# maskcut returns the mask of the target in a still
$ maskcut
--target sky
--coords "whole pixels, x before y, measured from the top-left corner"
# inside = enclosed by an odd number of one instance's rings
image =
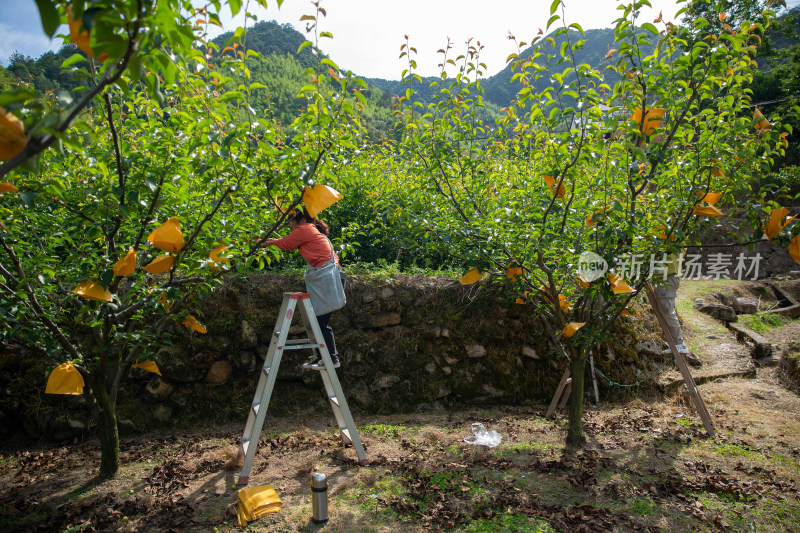
[[[411,46],[416,47],[417,73],[424,76],[435,75],[440,58],[436,51],[445,47],[449,36],[455,56],[465,52],[465,42],[471,38],[482,45],[481,59],[487,68],[485,76],[494,75],[505,67],[507,56],[516,51],[513,42],[507,38],[509,33],[528,44],[540,29],[546,30],[551,0],[405,0],[401,2],[385,0],[320,0],[328,15],[320,21],[320,30],[332,33],[333,39],[322,39],[321,48],[340,68],[350,70],[362,77],[399,79],[407,63],[405,58],[399,59],[401,45],[405,42],[404,35],[409,36]],[[16,51],[28,56],[37,57],[48,50],[58,50],[63,42],[61,38],[48,39],[42,29],[35,0],[0,0],[0,64],[7,65],[9,56]],[[609,27],[618,16],[616,0],[566,0],[565,20],[569,23],[578,22],[584,30]],[[303,34],[306,23],[299,20],[302,15],[313,13],[313,6],[309,0],[285,0],[280,8],[271,0],[268,9],[251,9],[260,19],[290,24]],[[674,16],[679,7],[677,0],[651,0],[654,9],[642,12],[640,21],[653,21],[661,11],[665,20],[675,20]],[[223,18],[224,32],[244,23],[242,13],[233,20],[229,13]],[[787,0],[788,7],[800,6],[800,0]]]

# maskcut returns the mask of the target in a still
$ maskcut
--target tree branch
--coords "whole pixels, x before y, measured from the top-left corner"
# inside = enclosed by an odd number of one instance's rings
[[[20,284],[19,280],[15,277],[0,263],[0,274],[9,279],[16,287]]]
[[[37,318],[51,331],[63,348],[71,354],[76,359],[82,358],[82,356],[61,330],[46,313],[38,301],[30,283],[24,282],[22,286],[28,297],[32,308],[36,314]],[[22,267],[20,260],[11,247],[7,245],[4,238],[0,235],[0,243],[10,257],[20,279],[25,279],[25,273]]]
[[[117,81],[125,70],[135,50],[135,40],[141,28],[141,18],[138,18],[129,40],[126,52],[117,64],[116,69],[110,69],[106,70],[96,86],[86,94],[70,112],[62,123],[55,129],[54,133],[49,133],[42,136],[30,138],[21,152],[0,167],[0,179],[5,176],[25,161],[42,152],[53,144],[58,138],[60,134],[64,133],[83,110],[105,87]]]

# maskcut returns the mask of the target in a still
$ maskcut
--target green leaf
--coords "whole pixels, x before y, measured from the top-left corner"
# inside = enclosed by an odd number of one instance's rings
[[[0,107],[8,108],[10,104],[24,102],[34,97],[34,93],[26,88],[19,87],[12,91],[0,94]]]
[[[298,54],[304,49],[307,47],[312,45],[314,43],[310,42],[312,41],[306,40],[298,47],[297,52]]]
[[[250,84],[250,88],[253,89],[267,89],[268,87],[262,83],[254,82]]]
[[[19,196],[28,208],[33,208],[35,204],[35,193],[32,191],[27,191],[19,194]]]
[[[321,64],[326,65],[337,71],[339,70],[338,66],[333,61],[328,58],[324,58],[321,60]]]
[[[69,67],[79,62],[86,61],[86,57],[79,53],[75,53],[61,64],[61,68],[64,69]]]
[[[654,24],[648,22],[641,25],[641,28],[648,31],[653,34],[658,35],[659,31],[658,30]]]
[[[49,0],[36,0],[36,3],[39,10],[43,29],[45,33],[48,37],[52,38],[60,24],[60,17],[57,9],[54,3]],[[6,6],[7,9],[14,9],[10,6]]]
[[[232,100],[243,100],[243,94],[239,91],[228,91],[221,96],[220,99],[221,102],[226,102]]]
[[[553,0],[550,7],[550,14],[553,15],[556,11],[561,3],[561,0]]]

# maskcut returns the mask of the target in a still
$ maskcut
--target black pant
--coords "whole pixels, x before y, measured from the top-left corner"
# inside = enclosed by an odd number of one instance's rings
[[[326,345],[331,356],[337,355],[337,352],[334,335],[331,326],[330,328],[329,322],[332,316],[332,312],[323,315],[317,316],[317,320],[321,329],[323,338]]]
[[[336,347],[334,334],[332,329],[329,324],[330,320],[332,316],[332,312],[316,317],[326,345],[331,356],[338,356],[337,348]],[[345,288],[345,277],[343,273],[340,273],[343,288]]]

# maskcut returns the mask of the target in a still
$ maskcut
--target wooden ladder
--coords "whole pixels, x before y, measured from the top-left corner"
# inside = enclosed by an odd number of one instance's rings
[[[701,418],[708,435],[713,438],[715,434],[712,420],[705,404],[701,397],[684,356],[678,352],[675,341],[665,319],[658,308],[655,294],[652,287],[649,283],[644,286],[647,298],[662,329],[665,338],[683,378],[684,382],[695,407]],[[546,418],[553,417],[557,405],[560,409],[565,406],[571,392],[571,381],[569,368],[562,376],[553,398],[546,413]],[[598,396],[594,367],[592,363],[595,392]]]

